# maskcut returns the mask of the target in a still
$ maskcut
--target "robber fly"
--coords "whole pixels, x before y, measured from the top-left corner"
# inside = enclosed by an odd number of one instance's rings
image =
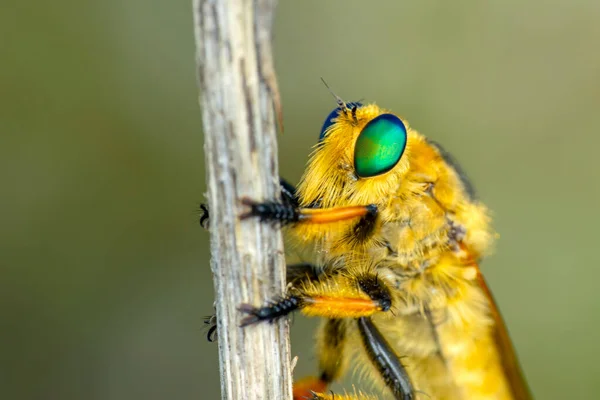
[[[325,119],[318,142],[297,188],[281,180],[281,201],[244,201],[250,209],[242,218],[256,217],[266,222],[276,221],[284,225],[295,246],[309,254],[312,262],[288,265],[288,291],[279,298],[260,306],[242,305],[243,326],[274,320],[295,312],[323,318],[317,337],[318,374],[294,383],[294,399],[368,399],[375,398],[360,394],[342,396],[328,393],[328,385],[344,376],[350,364],[363,368],[380,388],[397,399],[527,400],[531,398],[501,316],[479,268],[479,263],[490,247],[495,236],[486,206],[479,201],[460,167],[442,147],[411,128],[406,120],[374,104],[348,103],[336,96],[338,106]]]

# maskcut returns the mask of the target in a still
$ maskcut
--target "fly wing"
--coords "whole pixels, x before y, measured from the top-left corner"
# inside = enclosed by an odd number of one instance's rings
[[[478,272],[478,284],[487,296],[489,300],[492,316],[495,321],[495,325],[494,340],[501,358],[502,368],[506,378],[509,383],[514,400],[531,400],[532,396],[525,380],[505,324],[492,294],[481,272]]]

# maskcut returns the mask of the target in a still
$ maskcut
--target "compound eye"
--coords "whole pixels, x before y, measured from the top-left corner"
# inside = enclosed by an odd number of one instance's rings
[[[354,165],[356,173],[359,177],[364,178],[380,175],[389,171],[398,163],[406,147],[407,135],[405,126],[399,118],[391,114],[382,114],[372,120],[363,128],[356,141],[354,155]]]

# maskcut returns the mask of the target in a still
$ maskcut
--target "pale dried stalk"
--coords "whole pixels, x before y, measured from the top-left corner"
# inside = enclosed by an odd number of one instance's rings
[[[212,269],[214,277],[221,375],[222,398],[230,400],[248,399],[291,400],[290,350],[287,321],[282,320],[273,324],[262,324],[241,329],[239,325],[242,314],[236,309],[243,303],[261,305],[265,300],[284,292],[285,272],[282,238],[279,229],[252,219],[240,221],[239,216],[244,210],[239,200],[245,197],[258,200],[278,198],[278,170],[274,104],[278,115],[280,110],[271,52],[271,28],[276,1],[260,0],[193,0],[200,101],[203,118],[210,218]]]

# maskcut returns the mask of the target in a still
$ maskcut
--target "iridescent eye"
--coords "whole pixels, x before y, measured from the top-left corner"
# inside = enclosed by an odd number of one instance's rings
[[[372,120],[363,128],[356,141],[354,155],[354,164],[355,170],[358,176],[363,178],[376,176],[389,171],[398,163],[406,147],[407,136],[406,129],[402,121],[394,115],[390,114],[382,114]]]
[[[335,123],[331,120],[337,117],[340,111],[339,107],[335,109],[327,116],[325,120],[320,132],[319,141],[320,142],[322,141],[328,128]],[[363,105],[359,102],[348,102],[350,103],[346,103],[347,108],[351,109],[354,107],[360,107]]]

